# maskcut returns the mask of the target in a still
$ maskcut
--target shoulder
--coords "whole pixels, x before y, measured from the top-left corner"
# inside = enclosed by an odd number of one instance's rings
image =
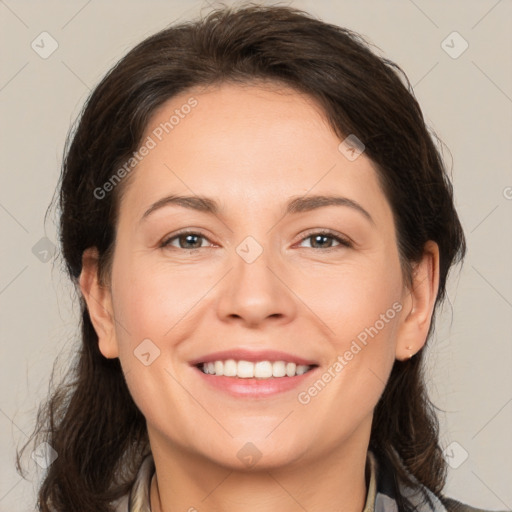
[[[115,512],[128,512],[129,510],[129,494],[126,494],[117,500],[111,503],[112,510]]]
[[[155,470],[154,460],[150,451],[143,458],[129,492],[118,499],[110,503],[111,510],[114,512],[140,512],[150,510],[150,492],[151,480]]]
[[[464,504],[454,499],[450,498],[442,497],[441,500],[442,503],[445,507],[448,512],[498,512],[496,511],[490,511],[490,510],[473,507],[469,505]],[[510,511],[500,511],[503,512],[512,512]]]
[[[394,511],[405,510],[417,512],[499,512],[479,508],[467,505],[455,499],[447,497],[443,494],[435,493],[420,483],[411,475],[411,480],[416,482],[415,486],[411,487],[397,477],[396,471],[386,454],[381,452],[376,454],[374,453],[372,459],[374,463],[375,467],[377,482],[376,505],[374,510],[377,511],[389,510],[385,506],[383,507],[380,502],[390,503],[395,505]],[[512,510],[502,510],[501,512],[512,512]],[[381,509],[377,506],[381,504]]]

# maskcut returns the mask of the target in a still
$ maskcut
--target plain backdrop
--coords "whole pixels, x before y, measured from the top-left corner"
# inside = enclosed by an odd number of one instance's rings
[[[448,284],[449,296],[431,342],[426,373],[433,400],[441,410],[442,440],[450,466],[447,494],[471,504],[492,509],[512,509],[512,174],[511,170],[512,110],[512,2],[491,0],[442,2],[420,0],[354,1],[305,1],[286,2],[331,22],[360,32],[407,72],[429,126],[450,149],[443,154],[453,176],[456,204],[468,241],[468,254],[462,269],[455,269]],[[0,511],[33,511],[35,494],[41,472],[28,453],[24,460],[32,481],[24,481],[14,469],[15,448],[31,434],[38,404],[46,396],[51,368],[59,353],[64,370],[78,344],[78,309],[75,294],[52,251],[58,251],[55,214],[44,219],[58,180],[66,136],[86,97],[111,66],[140,40],[171,23],[195,17],[210,10],[206,2],[182,1],[0,1],[1,67],[0,71],[1,145],[0,218],[1,231],[0,300],[1,322],[0,397]]]

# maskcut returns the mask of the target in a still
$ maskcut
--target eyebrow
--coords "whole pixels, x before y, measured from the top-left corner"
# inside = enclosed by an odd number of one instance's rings
[[[330,206],[340,206],[349,207],[361,213],[371,224],[375,225],[375,222],[370,213],[354,200],[340,196],[324,195],[316,195],[312,196],[292,198],[286,205],[286,214],[295,214],[315,210],[319,208]],[[157,201],[146,210],[140,220],[142,221],[155,211],[169,205],[174,205],[214,215],[218,215],[220,211],[219,204],[213,199],[203,196],[190,196],[170,195]]]

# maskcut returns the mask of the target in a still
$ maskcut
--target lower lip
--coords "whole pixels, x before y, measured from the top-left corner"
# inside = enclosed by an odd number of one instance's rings
[[[283,377],[264,379],[218,376],[203,373],[199,368],[194,367],[195,370],[204,381],[206,383],[235,397],[247,397],[251,398],[268,397],[292,390],[304,383],[305,379],[309,378],[318,368],[318,366],[303,374],[292,377]]]

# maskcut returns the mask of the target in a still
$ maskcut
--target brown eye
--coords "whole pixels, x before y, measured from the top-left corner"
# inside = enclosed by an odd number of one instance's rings
[[[187,249],[191,250],[198,249],[202,247],[202,241],[208,239],[199,233],[195,232],[183,232],[169,238],[162,243],[161,247],[172,247],[182,249]],[[177,247],[171,243],[177,239],[179,246]]]
[[[342,237],[326,230],[321,232],[313,233],[302,239],[302,241],[310,239],[311,241],[311,248],[316,249],[334,249],[340,246],[347,247],[351,247],[352,245],[349,241]],[[333,246],[333,240],[339,243]]]

